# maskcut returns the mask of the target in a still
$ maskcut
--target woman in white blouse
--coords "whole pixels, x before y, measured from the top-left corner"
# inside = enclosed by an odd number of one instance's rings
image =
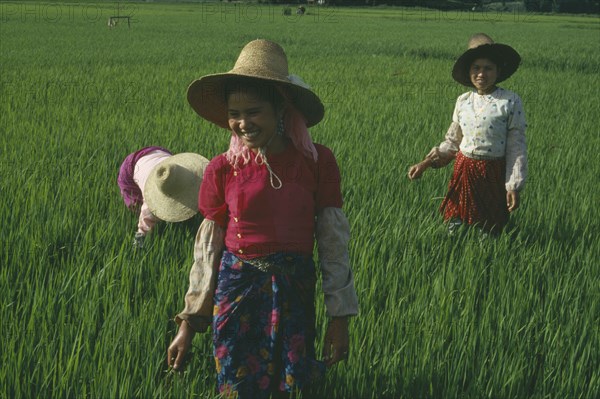
[[[522,58],[511,46],[496,43],[487,35],[480,33],[470,37],[468,50],[459,57],[454,66],[452,76],[458,82],[473,89],[458,97],[453,115],[453,120],[443,142],[438,147],[434,147],[422,162],[412,166],[407,174],[410,179],[417,179],[430,167],[438,168],[447,165],[455,158],[454,171],[448,187],[448,191],[440,207],[445,221],[449,222],[449,230],[452,234],[461,225],[476,225],[486,233],[499,234],[508,222],[509,213],[519,208],[521,190],[524,185],[527,173],[527,150],[525,137],[526,123],[521,98],[515,93],[498,87],[497,83],[504,81],[516,71]]]

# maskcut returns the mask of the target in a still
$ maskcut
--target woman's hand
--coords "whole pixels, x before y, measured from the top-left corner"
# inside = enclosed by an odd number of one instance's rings
[[[323,354],[326,365],[329,367],[340,361],[348,358],[349,350],[348,316],[344,316],[342,317],[333,317],[329,322],[325,336]]]
[[[184,359],[191,345],[195,332],[185,319],[180,325],[176,336],[171,343],[168,349],[167,359],[168,367],[172,366],[174,370],[179,370],[183,365]]]
[[[519,206],[519,192],[517,191],[508,191],[506,196],[507,202],[508,212],[512,212],[518,208]]]
[[[134,250],[141,249],[144,247],[145,236],[146,235],[140,232],[136,232],[134,236],[133,242],[133,246]]]
[[[425,171],[426,170],[431,166],[431,161],[427,159],[423,161],[410,167],[408,174],[409,179],[413,180],[416,179],[420,178]]]

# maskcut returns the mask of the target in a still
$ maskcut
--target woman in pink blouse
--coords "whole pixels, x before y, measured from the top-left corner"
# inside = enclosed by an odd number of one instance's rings
[[[411,167],[408,173],[409,179],[418,179],[428,167],[440,168],[455,159],[454,172],[448,187],[448,191],[439,209],[448,223],[450,234],[462,225],[476,225],[486,233],[499,234],[508,222],[509,213],[519,208],[521,190],[524,185],[527,173],[527,150],[525,137],[526,123],[521,100],[517,94],[498,87],[498,83],[510,77],[517,70],[521,57],[511,46],[494,43],[489,36],[479,33],[469,39],[469,49],[459,57],[454,66],[452,75],[455,81],[474,89],[458,97],[454,111],[452,123],[443,142],[438,147],[434,147],[422,162]]]
[[[179,370],[195,333],[204,331],[212,324],[218,391],[226,397],[251,398],[287,397],[290,393],[300,391],[323,375],[325,368],[347,358],[349,349],[348,317],[357,314],[358,306],[348,255],[349,225],[341,209],[340,175],[334,155],[328,148],[312,142],[307,128],[316,124],[323,118],[324,108],[318,96],[297,76],[289,75],[286,55],[278,44],[264,40],[254,40],[244,47],[233,69],[227,73],[205,76],[192,83],[188,90],[188,100],[198,114],[209,121],[232,132],[229,150],[211,160],[205,173],[199,196],[199,208],[205,218],[196,236],[195,253],[184,310],[175,317],[180,329],[168,349],[168,364]],[[323,284],[324,298],[329,322],[325,338],[324,361],[318,360],[315,351],[315,294],[316,272],[312,257],[315,237],[317,241]]]

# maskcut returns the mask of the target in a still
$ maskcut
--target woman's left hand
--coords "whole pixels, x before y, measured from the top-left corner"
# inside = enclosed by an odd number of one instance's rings
[[[329,367],[342,360],[346,360],[348,358],[349,350],[349,343],[348,320],[348,316],[344,316],[340,317],[333,317],[329,322],[325,336],[323,354],[326,365]]]
[[[506,196],[507,202],[508,212],[512,212],[518,208],[519,206],[519,192],[517,191],[508,191]]]

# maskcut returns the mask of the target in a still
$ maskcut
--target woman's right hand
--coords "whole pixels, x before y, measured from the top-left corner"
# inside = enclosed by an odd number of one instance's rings
[[[420,178],[427,168],[428,169],[430,166],[430,162],[429,160],[425,160],[421,162],[410,167],[408,174],[409,179],[413,180],[416,179]]]
[[[180,325],[178,332],[168,348],[167,359],[168,367],[172,366],[174,370],[179,370],[183,365],[185,356],[190,348],[195,332],[187,321],[183,320]]]
[[[340,361],[347,359],[349,354],[349,339],[348,316],[343,316],[341,317],[334,317],[329,321],[324,340],[323,356],[326,366],[329,367]]]

